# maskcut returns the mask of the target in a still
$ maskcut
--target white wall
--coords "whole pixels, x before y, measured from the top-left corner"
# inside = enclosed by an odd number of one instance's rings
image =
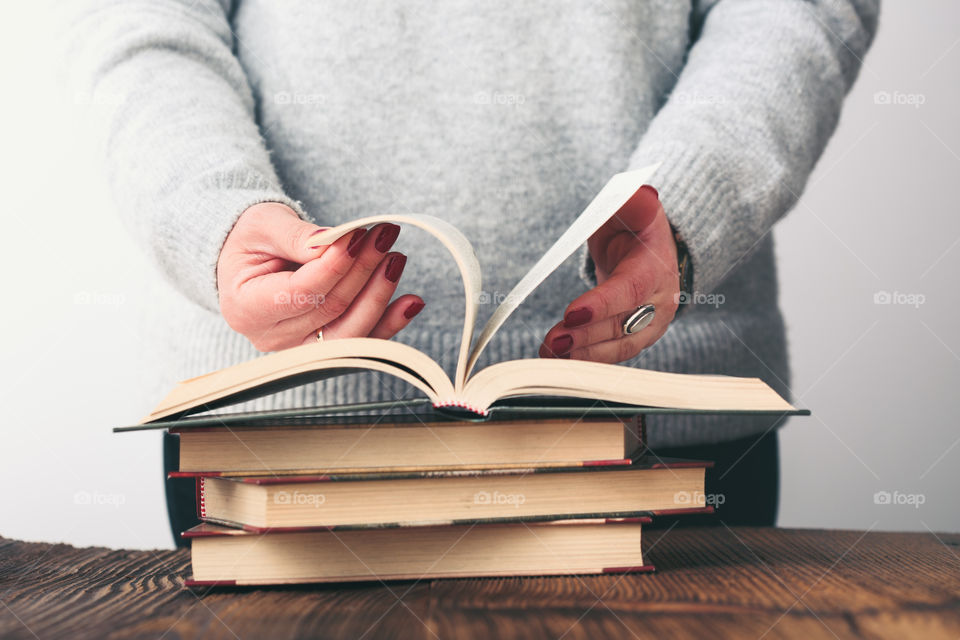
[[[815,413],[813,418],[795,419],[781,435],[784,455],[781,525],[960,531],[960,433],[956,418],[960,385],[960,338],[956,329],[960,308],[957,281],[960,269],[960,206],[953,190],[960,176],[960,125],[956,114],[960,98],[960,4],[949,0],[914,2],[886,0],[879,34],[845,107],[840,126],[811,179],[800,203],[776,229],[783,309],[788,323],[796,395]],[[923,497],[895,499],[915,504],[875,504],[874,493],[882,491]],[[889,292],[892,304],[876,304],[875,296]]]
[[[783,432],[782,526],[960,530],[960,510],[953,490],[960,482],[960,432],[952,426],[960,378],[960,339],[954,331],[959,299],[951,281],[960,264],[960,225],[951,196],[960,163],[960,130],[950,110],[957,108],[960,6],[950,0],[907,2],[887,1],[881,33],[849,102],[840,128],[795,212],[778,228],[783,304],[789,324],[795,372],[794,390],[816,417],[796,420]],[[70,95],[55,81],[53,35],[40,5],[23,3],[0,26],[0,73],[5,89],[0,111],[0,177],[3,187],[3,223],[0,400],[3,441],[0,454],[0,535],[13,538],[140,548],[170,546],[162,494],[159,440],[155,434],[112,435],[110,427],[131,422],[144,413],[135,390],[149,383],[150,369],[142,365],[137,309],[170,293],[148,284],[148,265],[120,226],[85,135],[83,96]],[[924,495],[922,507],[873,504],[875,491]],[[876,291],[921,294],[921,306],[873,304]],[[875,91],[921,96],[922,106],[874,103]]]

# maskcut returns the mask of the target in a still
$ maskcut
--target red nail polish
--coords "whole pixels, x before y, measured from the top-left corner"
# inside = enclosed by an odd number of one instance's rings
[[[359,253],[361,249],[361,239],[366,235],[366,229],[359,229],[355,231],[350,240],[347,247],[347,252],[350,257],[356,257]]]
[[[386,253],[394,243],[399,235],[400,227],[394,224],[387,224],[381,229],[375,242],[375,248],[382,253]]]
[[[392,282],[397,282],[402,274],[407,258],[404,254],[395,254],[390,257],[385,270],[385,277]]]
[[[330,227],[321,227],[310,234],[310,237],[314,236],[330,229]]]
[[[565,316],[564,321],[564,327],[571,328],[581,326],[589,323],[592,318],[592,312],[589,308],[581,307],[568,312]]]
[[[573,340],[572,336],[568,334],[566,334],[553,338],[550,347],[555,356],[559,356],[568,352],[569,352],[573,344]]]
[[[659,196],[658,192],[653,186],[649,185],[644,185],[640,188],[643,190],[647,190],[650,192],[659,200]]]
[[[406,319],[410,319],[417,315],[425,306],[425,303],[421,301],[415,301],[409,305],[406,309],[403,314]]]

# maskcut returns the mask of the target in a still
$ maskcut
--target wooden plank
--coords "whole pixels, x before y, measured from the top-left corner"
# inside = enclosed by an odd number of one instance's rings
[[[194,593],[181,588],[190,566],[187,551],[132,551],[0,540],[0,638],[111,638],[202,637],[206,639],[346,637],[480,638],[719,637],[811,638],[960,637],[960,535],[904,533],[761,529],[716,527],[648,531],[648,558],[659,567],[658,574],[543,578],[480,579],[222,590]]]

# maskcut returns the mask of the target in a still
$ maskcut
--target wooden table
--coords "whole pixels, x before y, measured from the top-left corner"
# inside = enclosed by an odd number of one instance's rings
[[[131,551],[19,542],[0,538],[0,637],[5,638],[317,638],[406,637],[417,638],[741,638],[960,638],[960,534],[931,534],[737,528],[652,529],[646,536],[649,559],[659,567],[656,574],[547,578],[448,580],[336,586],[221,590],[195,594],[182,588],[183,577],[190,572],[187,551]]]

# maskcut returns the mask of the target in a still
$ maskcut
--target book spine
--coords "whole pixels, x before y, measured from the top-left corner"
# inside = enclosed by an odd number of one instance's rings
[[[236,580],[197,580],[190,578],[184,579],[184,587],[190,589],[199,589],[205,587],[236,587],[238,585]]]
[[[436,409],[441,409],[451,407],[460,408],[478,415],[486,417],[489,416],[489,411],[484,409],[480,409],[467,404],[467,403],[460,401],[447,401],[432,405]]]
[[[196,479],[196,492],[197,514],[201,520],[206,518],[205,497],[205,476],[198,476]]]
[[[657,569],[652,565],[640,565],[638,566],[610,567],[602,569],[602,574],[615,574],[638,573],[646,573],[653,572]]]
[[[640,414],[635,417],[637,430],[638,444],[637,452],[641,455],[647,452],[647,428],[646,417],[644,414]]]

